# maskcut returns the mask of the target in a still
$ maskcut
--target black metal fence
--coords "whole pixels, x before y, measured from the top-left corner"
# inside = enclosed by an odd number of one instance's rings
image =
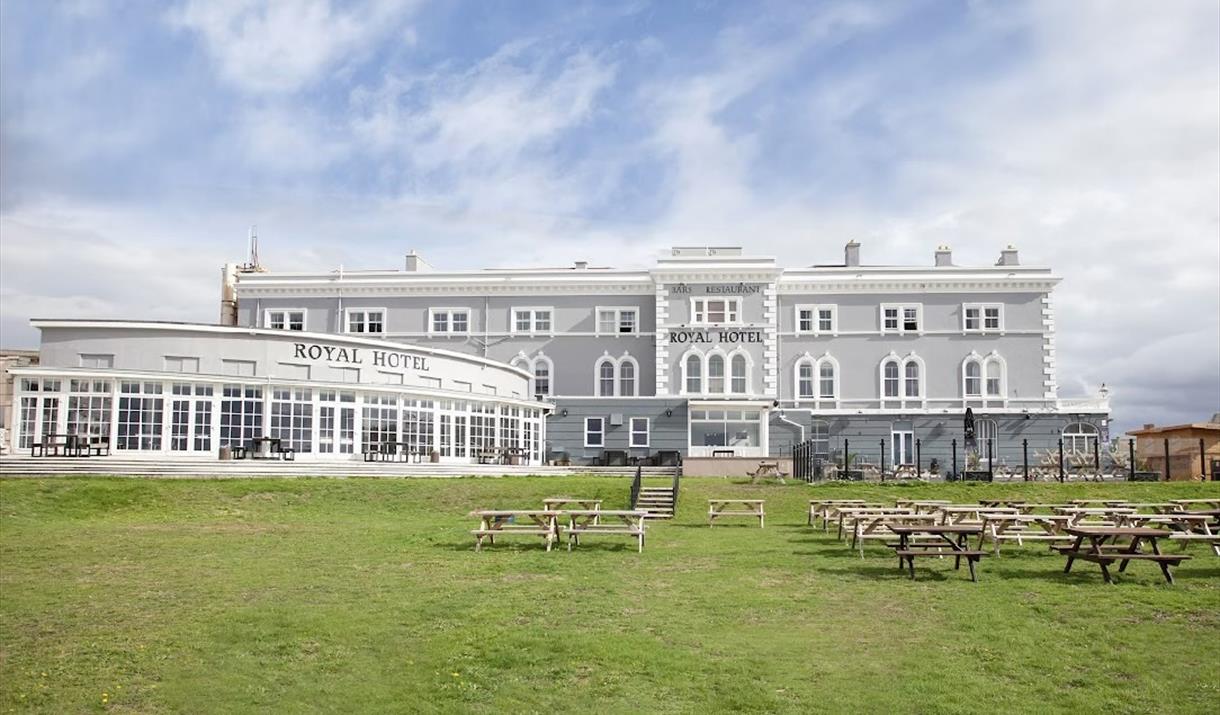
[[[1194,478],[1208,479],[1209,466],[1212,480],[1220,481],[1217,467],[1220,463],[1213,455],[1210,463],[1203,438],[1198,440],[1199,468],[1193,466],[1193,444],[1179,440],[1164,439],[1162,455],[1152,456],[1148,447],[1138,456],[1135,439],[1116,440],[1103,447],[1098,439],[1088,440],[1085,449],[1066,447],[1061,437],[1051,448],[1032,448],[1026,437],[1019,440],[985,439],[970,448],[955,438],[950,440],[946,451],[943,439],[926,446],[921,438],[902,445],[903,451],[896,457],[889,439],[845,438],[837,440],[807,440],[791,447],[793,478],[808,482],[825,480],[878,481],[910,479],[961,481],[1050,481],[1124,479],[1132,481],[1168,481],[1175,473],[1184,476],[1183,468]]]

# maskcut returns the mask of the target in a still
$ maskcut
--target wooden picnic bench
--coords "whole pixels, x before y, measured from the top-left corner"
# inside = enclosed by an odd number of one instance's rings
[[[624,535],[636,538],[638,552],[642,552],[645,534],[645,524],[648,513],[642,510],[611,510],[592,509],[588,510],[571,510],[563,512],[569,520],[565,530],[568,537],[568,550],[571,551],[573,544],[579,545],[579,538],[584,535]],[[602,523],[603,518],[609,523]]]
[[[1067,532],[1077,538],[1071,546],[1052,547],[1068,558],[1063,573],[1069,573],[1076,558],[1099,564],[1106,583],[1114,583],[1108,566],[1116,561],[1120,562],[1119,572],[1124,572],[1129,562],[1133,560],[1155,561],[1160,568],[1166,581],[1173,585],[1173,577],[1170,568],[1192,557],[1184,554],[1162,555],[1156,540],[1168,536],[1167,530],[1143,527],[1068,527]],[[1142,542],[1147,542],[1153,553],[1142,552],[1139,547]],[[1130,538],[1130,543],[1124,546],[1116,543],[1121,538]],[[1087,549],[1082,547],[1085,540],[1091,542]]]
[[[856,514],[852,516],[852,537],[851,548],[859,550],[860,556],[864,558],[864,544],[866,540],[889,540],[896,534],[891,528],[896,525],[921,525],[934,524],[938,518],[934,515],[913,513],[904,510],[900,513],[876,513]]]
[[[708,513],[709,525],[711,527],[716,519],[724,517],[753,517],[759,520],[760,528],[765,528],[765,500],[757,499],[708,499],[709,509]]]
[[[1217,519],[1213,515],[1202,513],[1173,512],[1156,514],[1125,514],[1120,517],[1120,526],[1149,527],[1155,525],[1169,530],[1167,537],[1172,541],[1182,542],[1182,550],[1186,549],[1192,541],[1200,541],[1208,543],[1216,555],[1220,556],[1220,533],[1213,531],[1212,525]]]
[[[1007,540],[1016,541],[1018,545],[1023,545],[1025,541],[1071,541],[1072,537],[1064,531],[1072,517],[1066,515],[985,513],[982,518],[983,529],[979,536],[977,548],[982,549],[985,540],[991,539],[994,555],[999,555],[1001,542]]]
[[[837,526],[836,538],[843,540],[847,533],[854,531],[855,522],[859,519],[871,516],[890,515],[906,515],[918,513],[912,509],[892,507],[847,507],[839,507],[834,510]]]
[[[550,510],[476,510],[469,515],[480,519],[480,527],[471,532],[476,538],[475,551],[480,551],[484,540],[494,545],[496,536],[515,535],[543,536],[548,553],[558,537],[558,529],[557,520],[561,512]],[[517,523],[517,519],[524,519],[527,523]]]
[[[968,548],[968,537],[982,533],[982,526],[973,524],[949,524],[899,525],[891,525],[890,530],[899,537],[899,542],[894,545],[896,555],[899,561],[899,569],[903,569],[904,561],[909,570],[910,576],[914,580],[914,559],[921,557],[939,557],[948,555],[955,557],[955,570],[960,569],[961,560],[966,558],[972,582],[977,582],[976,564],[981,557],[989,555],[987,551]],[[912,541],[911,537],[917,534],[937,537],[937,540],[921,541]]]
[[[850,505],[865,506],[867,502],[861,499],[824,499],[822,500],[809,500],[808,525],[814,527],[816,519],[821,518],[826,526],[826,517],[830,508],[834,506],[843,506]]]
[[[755,471],[749,473],[752,483],[756,483],[760,480],[767,477],[774,477],[778,479],[781,484],[786,484],[785,479],[787,473],[781,472],[779,461],[770,461],[764,460],[759,462]]]

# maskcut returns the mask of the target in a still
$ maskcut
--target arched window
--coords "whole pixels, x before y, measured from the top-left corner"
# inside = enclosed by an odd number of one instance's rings
[[[883,368],[883,396],[896,398],[899,397],[899,364],[897,360],[892,359],[884,363]]]
[[[629,358],[625,358],[620,362],[619,369],[619,396],[635,396],[636,392],[636,365],[635,361]]]
[[[909,398],[917,398],[921,395],[920,386],[920,365],[912,359],[905,364],[905,396]]]
[[[598,380],[598,396],[615,396],[615,365],[612,359],[607,357],[600,360],[597,368]]]
[[[833,363],[828,359],[822,361],[819,366],[819,386],[818,397],[824,399],[833,399],[836,397],[835,392],[835,368]]]
[[[725,391],[725,365],[723,356],[716,354],[712,354],[708,359],[708,393],[713,394],[723,394]]]
[[[731,358],[731,392],[735,394],[746,394],[747,390],[747,364],[746,357],[740,353]]]
[[[1064,427],[1063,434],[1064,451],[1083,454],[1092,454],[1099,436],[1097,427],[1089,423],[1075,422]]]
[[[551,381],[552,365],[550,359],[538,355],[533,362],[533,392],[536,398],[540,399],[548,397],[552,394],[551,387]]]
[[[982,393],[982,372],[981,367],[978,361],[974,359],[968,359],[965,365],[965,375],[964,392],[967,397],[979,397]]]
[[[700,356],[692,354],[686,358],[685,367],[686,393],[698,394],[703,392],[702,369],[702,362]]]
[[[798,363],[797,370],[798,398],[805,399],[812,399],[814,396],[814,367],[811,361],[804,360]]]
[[[990,397],[1002,397],[1001,376],[1002,364],[997,360],[988,360],[986,364],[986,394]]]

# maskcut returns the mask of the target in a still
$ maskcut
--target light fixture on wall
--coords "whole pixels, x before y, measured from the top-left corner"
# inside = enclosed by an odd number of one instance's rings
[[[567,408],[563,408],[562,410],[561,408],[560,414],[562,417],[566,417],[570,414]]]
[[[672,408],[667,408],[665,411],[665,415],[668,419],[668,417],[672,417],[673,413],[673,412]]]

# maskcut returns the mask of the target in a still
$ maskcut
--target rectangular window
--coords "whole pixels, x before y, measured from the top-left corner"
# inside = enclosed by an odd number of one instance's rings
[[[164,407],[161,383],[143,382],[121,382],[118,404],[118,438],[115,447],[120,450],[160,450]]]
[[[80,367],[85,368],[100,368],[109,369],[114,367],[114,354],[80,354]]]
[[[963,332],[995,332],[1003,330],[1003,304],[962,304]]]
[[[265,311],[264,327],[280,330],[299,331],[304,331],[306,310],[302,309],[275,309]]]
[[[362,334],[383,335],[385,331],[385,309],[372,309],[362,308],[347,310],[346,315],[347,321],[346,332],[354,334]]]
[[[584,427],[584,447],[604,447],[604,419],[600,417],[586,417]]]
[[[272,390],[272,397],[270,419],[270,436],[280,439],[283,447],[292,449],[298,453],[308,454],[312,452],[312,437],[313,415],[312,390],[278,387]]]
[[[353,367],[337,367],[332,369],[337,382],[346,383],[356,383],[360,382],[360,369]]]
[[[199,373],[199,357],[164,356],[164,369],[166,372],[183,373]]]
[[[813,334],[833,333],[837,332],[837,305],[797,305],[796,310],[796,322],[797,332]]]
[[[397,397],[393,395],[378,395],[374,394],[365,396],[362,418],[362,441],[363,449],[367,451],[377,449],[379,445],[398,441],[398,418]]]
[[[524,308],[514,308],[511,313],[512,317],[512,332],[517,333],[548,334],[552,329],[552,309],[548,307],[528,307]]]
[[[465,334],[469,332],[469,309],[444,308],[430,308],[429,332],[436,334]]]
[[[650,420],[646,417],[632,417],[630,420],[630,447],[646,448],[649,447]]]
[[[231,385],[224,385],[222,389],[219,442],[220,446],[241,447],[249,447],[249,441],[262,434],[263,401],[262,388],[257,386]]]
[[[598,307],[596,311],[597,321],[596,320],[597,335],[634,334],[638,332],[639,312],[637,308],[611,307]]]
[[[737,324],[741,322],[741,298],[691,298],[691,322],[696,325],[715,324]]]
[[[256,371],[256,361],[233,360],[222,359],[222,370],[223,374],[237,376],[254,376]]]
[[[881,332],[901,334],[908,333],[917,333],[922,331],[922,304],[882,304],[880,308],[881,312]]]

